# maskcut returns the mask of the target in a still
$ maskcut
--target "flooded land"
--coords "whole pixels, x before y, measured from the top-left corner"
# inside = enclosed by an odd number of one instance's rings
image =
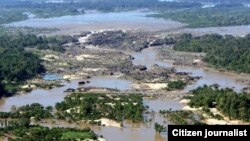
[[[171,20],[166,20],[158,18],[146,17],[154,12],[147,10],[140,10],[124,12],[99,12],[95,10],[86,10],[85,14],[47,18],[38,18],[32,13],[26,12],[29,18],[26,20],[4,24],[9,27],[57,28],[57,31],[48,34],[49,36],[62,35],[70,41],[62,44],[65,52],[58,52],[47,49],[41,50],[36,48],[28,47],[26,49],[39,55],[47,72],[40,76],[26,81],[22,84],[21,89],[14,96],[1,98],[0,103],[0,112],[9,112],[19,107],[34,103],[38,103],[44,106],[54,106],[63,101],[74,93],[105,93],[109,97],[113,95],[141,94],[143,103],[147,108],[143,113],[143,122],[133,122],[129,120],[123,120],[118,122],[123,126],[113,126],[117,124],[108,120],[111,126],[101,126],[87,123],[82,120],[76,122],[59,119],[43,119],[33,123],[48,127],[68,127],[80,129],[88,127],[108,141],[167,141],[167,132],[159,133],[155,131],[155,123],[159,123],[164,126],[174,123],[164,116],[160,111],[169,110],[178,111],[186,107],[188,102],[180,101],[193,90],[204,85],[212,85],[221,88],[229,88],[239,93],[243,92],[243,90],[250,87],[250,75],[245,73],[237,73],[232,71],[220,70],[210,66],[203,60],[205,53],[191,53],[176,51],[172,48],[179,39],[179,35],[186,33],[190,33],[195,36],[199,36],[207,34],[215,34],[239,36],[243,36],[250,33],[250,25],[223,27],[191,28],[187,28],[186,24]],[[184,86],[181,88],[172,89],[168,87],[171,82],[183,82]],[[216,5],[210,4],[204,4],[202,8],[214,7]],[[74,111],[78,107],[73,107],[68,109]],[[104,103],[112,106],[115,103]],[[122,102],[122,106],[127,105]],[[134,106],[139,103],[133,103]]]

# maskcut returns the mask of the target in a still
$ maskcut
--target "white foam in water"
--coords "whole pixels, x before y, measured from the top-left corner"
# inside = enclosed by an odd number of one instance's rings
[[[208,8],[215,7],[215,4],[204,4],[203,3],[202,8]]]

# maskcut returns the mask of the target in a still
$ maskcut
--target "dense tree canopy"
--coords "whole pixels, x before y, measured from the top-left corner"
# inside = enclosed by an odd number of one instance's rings
[[[26,1],[15,1],[15,0],[10,3],[10,2],[5,0],[3,1],[2,2],[2,6],[8,7],[23,8],[49,8],[59,9],[68,8],[72,8],[79,9],[77,8],[92,9],[96,9],[105,11],[109,11],[117,9],[121,9],[148,8],[185,8],[196,7],[201,6],[201,4],[197,2],[173,2],[154,0],[78,0],[74,2],[75,1],[69,0],[65,0],[65,3],[46,3],[46,2],[42,0]]]
[[[212,34],[214,35],[205,35],[201,37],[193,37],[189,34],[184,34],[181,38],[181,39],[174,47],[174,49],[179,51],[198,52],[203,52],[207,53],[206,57],[203,60],[217,67],[222,67],[231,70],[239,72],[250,73],[250,35],[248,35],[244,37],[235,37],[227,35],[228,36],[223,36]]]
[[[114,96],[116,95],[108,96],[103,94],[89,93],[74,93],[64,99],[64,101],[56,104],[56,106],[55,106],[58,111],[57,115],[60,117],[65,118],[70,118],[74,120],[80,120],[84,119],[89,120],[96,120],[102,118],[107,118],[119,121],[126,119],[134,121],[139,121],[143,120],[142,113],[144,110],[144,108],[141,95],[137,94],[128,94],[120,95]]]
[[[170,81],[168,84],[168,89],[171,90],[179,90],[184,89],[184,88],[186,85],[186,83],[180,80],[176,81]]]
[[[29,118],[33,117],[37,120],[49,118],[53,117],[52,116],[52,107],[45,107],[38,103],[32,103],[34,104],[23,106],[18,108],[14,107],[12,107],[12,111],[10,112],[0,112],[0,118],[10,118],[14,119],[19,118],[19,119],[24,118]]]
[[[30,125],[30,123],[29,119],[22,119],[14,120],[7,122],[2,122],[1,120],[1,125],[6,125],[0,127],[0,135],[3,136],[3,134],[8,134],[8,140],[11,141],[66,141],[85,140],[95,140],[97,139],[97,135],[90,129],[89,128],[83,129],[63,128],[53,128],[43,127],[38,125],[32,126],[34,125]]]
[[[223,26],[242,25],[246,25],[250,24],[250,16],[248,13],[250,12],[250,8],[245,7],[242,5],[227,5],[223,4],[215,7],[209,8],[195,8],[183,10],[173,11],[169,12],[169,11],[158,14],[154,14],[151,16],[168,19],[172,19],[183,23],[187,23],[188,25],[186,26],[194,28],[199,27],[212,27]]]
[[[41,36],[37,36],[33,34],[25,34],[19,33],[15,35],[6,34],[0,35],[0,48],[7,48],[5,49],[12,48],[22,48],[26,47],[42,49],[49,49],[54,51],[63,52],[64,50],[64,48],[62,46],[62,44],[64,44],[70,41],[70,42],[75,40],[74,38],[69,36],[61,37],[57,36],[51,37]]]
[[[5,93],[4,87],[0,79],[0,94],[3,95],[1,94]]]
[[[246,121],[250,121],[250,94],[245,93],[241,93],[239,94],[235,92],[231,89],[220,89],[209,86],[204,86],[198,88],[192,92],[193,96],[189,98],[192,100],[190,101],[189,105],[193,107],[206,107],[210,108],[215,107],[228,117],[232,119],[240,119]]]
[[[9,81],[22,81],[29,78],[34,76],[39,73],[43,72],[44,70],[43,66],[40,64],[41,62],[39,58],[35,55],[31,53],[27,52],[26,52],[22,49],[18,49],[15,48],[11,49],[3,49],[0,53],[0,75],[1,79]]]

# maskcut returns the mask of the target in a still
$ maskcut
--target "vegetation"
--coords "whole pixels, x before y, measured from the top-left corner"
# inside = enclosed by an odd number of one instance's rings
[[[64,99],[64,101],[56,104],[56,108],[58,112],[56,114],[58,118],[69,118],[73,120],[83,120],[81,119],[90,120],[96,120],[101,118],[105,118],[112,119],[117,121],[121,121],[125,119],[131,120],[137,122],[135,121],[139,121],[143,120],[142,113],[144,110],[144,108],[141,95],[136,94],[126,95],[128,94],[120,95],[108,95],[93,93],[74,93]]]
[[[228,36],[222,36],[214,34],[210,35],[206,35],[199,37],[192,37],[191,34],[186,34],[182,35],[181,40],[174,46],[174,50],[192,52],[204,52],[208,55],[203,59],[210,64],[214,65],[216,67],[221,67],[238,72],[250,73],[250,61],[249,63],[250,57],[250,46],[249,48],[250,40],[250,35],[246,35],[245,37],[235,37],[227,35]]]
[[[212,113],[209,108],[205,107],[204,108],[203,106],[202,111],[204,111],[206,115],[212,118],[218,119],[219,120],[223,120],[224,119],[222,115],[221,117],[221,115]]]
[[[28,118],[28,119],[32,117],[36,119],[35,120],[45,119],[47,118],[51,118],[52,116],[52,107],[44,107],[41,105],[37,103],[34,103],[34,104],[23,106],[17,109],[14,107],[12,108],[12,112],[0,112],[0,118],[10,118],[14,119],[18,118],[19,119],[24,118]]]
[[[0,78],[4,80],[5,81],[11,82],[12,81],[21,81],[32,77],[39,73],[44,71],[44,69],[42,65],[40,64],[41,62],[39,58],[35,55],[29,52],[27,52],[22,49],[12,48],[14,49],[8,48],[10,49],[5,48],[0,50]]]
[[[60,10],[67,9],[83,9],[81,8],[88,9],[95,9],[103,11],[110,11],[129,10],[133,9],[154,8],[172,8],[183,8],[200,7],[201,5],[200,3],[196,2],[166,2],[168,1],[163,2],[156,0],[125,0],[127,1],[121,0],[94,0],[96,1],[90,0],[83,0],[75,2],[73,2],[69,0],[67,2],[67,0],[63,3],[47,3],[43,1],[26,1],[18,2],[15,0],[11,3],[7,1],[3,1],[1,2],[2,6],[16,8],[27,8],[31,9],[48,7],[51,9],[62,9]]]
[[[51,129],[37,125],[35,126],[30,125],[29,120],[27,119],[21,119],[14,121],[9,121],[7,124],[5,121],[5,127],[1,127],[0,129],[0,133],[1,135],[5,134],[6,135],[7,134],[9,138],[7,139],[10,141],[63,141],[80,140],[84,140],[91,139],[96,140],[97,136],[93,131],[88,128],[79,130],[80,129],[64,128],[51,128]]]
[[[3,85],[1,81],[0,82],[0,94],[4,94],[5,92],[4,86]]]
[[[240,94],[235,92],[231,89],[225,88],[227,89],[221,89],[215,88],[211,86],[206,86],[205,84],[205,86],[197,88],[198,89],[193,90],[192,94],[195,96],[191,97],[190,96],[190,101],[189,105],[192,107],[199,107],[216,108],[231,119],[238,119],[246,121],[250,121],[250,94],[244,93],[240,93]]]
[[[181,80],[176,80],[178,81],[170,81],[168,84],[168,85],[167,89],[170,90],[179,90],[184,89],[184,88],[186,85],[186,83]]]
[[[72,37],[68,36],[62,37],[56,36],[50,37],[42,36],[38,36],[31,34],[25,34],[19,33],[14,35],[12,34],[6,34],[0,35],[0,48],[6,48],[4,49],[13,48],[26,48],[24,47],[43,49],[49,49],[54,51],[63,52],[64,50],[64,48],[62,46],[63,44],[76,41],[76,39]]]
[[[0,24],[3,24],[12,22],[24,20],[28,18],[27,15],[21,14],[25,11],[21,10],[12,8],[8,9],[10,8],[1,8],[0,6]]]
[[[0,81],[4,84],[4,88],[8,93],[12,93],[16,91],[16,87],[18,84],[18,82],[23,81],[29,78],[33,77],[37,74],[44,72],[44,68],[41,64],[41,61],[38,56],[24,50],[25,49],[11,48],[1,48],[0,46]],[[3,93],[1,93],[0,96],[3,96]]]
[[[77,8],[69,8],[65,6],[61,7],[56,6],[54,7],[50,7],[36,8],[31,10],[32,14],[34,14],[36,17],[40,18],[44,18],[57,17],[69,15],[77,15],[86,13],[82,10],[78,11]]]
[[[0,80],[4,86],[4,89],[9,93],[13,93],[17,91],[17,87],[19,83],[24,81],[37,75],[45,71],[45,68],[43,67],[41,59],[36,55],[31,52],[27,51],[27,48],[35,48],[45,50],[50,50],[60,52],[64,52],[63,44],[71,42],[79,41],[75,38],[70,36],[56,36],[52,37],[38,36],[31,34],[24,34],[20,33],[16,34],[10,34],[4,33],[0,35]],[[4,93],[1,93],[1,97],[2,95]]]
[[[154,125],[154,127],[155,131],[159,133],[166,132],[166,127],[164,127],[164,126],[159,124],[159,123],[156,122]]]
[[[161,114],[165,117],[167,118],[174,123],[180,125],[186,125],[190,124],[193,125],[197,125],[204,124],[200,122],[200,119],[203,118],[199,116],[194,114],[193,112],[189,111],[177,111],[167,110],[163,110],[159,112],[161,113],[159,114]]]
[[[87,0],[74,2],[72,1],[66,1],[63,3],[48,3],[45,1],[41,1],[37,0],[33,1],[31,0],[27,1],[11,0],[0,0],[0,24],[4,24],[28,19],[28,15],[24,13],[27,12],[34,14],[36,18],[43,18],[56,17],[68,15],[73,15],[84,14],[86,9],[95,9],[106,12],[126,10],[131,10],[147,8],[156,9],[166,9],[164,8],[172,9],[199,7],[202,5],[196,2],[161,2],[157,0],[125,0],[127,1],[121,0]]]
[[[175,11],[171,12],[162,12],[164,13],[149,15],[151,16],[161,18],[170,19],[182,22],[183,23],[187,23],[189,27],[193,28],[200,27],[209,27],[226,26],[241,25],[245,25],[250,24],[250,16],[248,13],[250,12],[250,8],[244,7],[243,6],[229,7],[223,6],[225,7],[219,6],[211,8],[196,8],[184,10]]]

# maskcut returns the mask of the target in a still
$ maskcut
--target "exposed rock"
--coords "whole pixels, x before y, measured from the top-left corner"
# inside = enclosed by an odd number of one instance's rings
[[[177,72],[176,75],[188,75],[188,73],[186,72]]]
[[[88,44],[92,44],[92,45],[104,47],[109,48],[124,50],[130,50],[138,52],[147,47],[148,47],[147,37],[145,34],[141,33],[126,32],[120,31],[103,31],[105,32],[101,32],[93,34],[90,36],[87,42]]]
[[[175,42],[174,38],[171,37],[169,38],[157,39],[151,42],[150,45],[151,46],[156,46],[167,45],[176,43],[176,40]]]
[[[137,65],[139,66],[135,66],[135,69],[137,69],[141,71],[143,71],[147,70],[147,67],[142,65]]]
[[[80,36],[83,37],[87,36],[88,35],[92,33],[89,31],[85,31],[87,32],[81,32]]]
[[[80,85],[85,85],[87,83],[85,81],[81,81],[77,83]]]
[[[246,93],[250,93],[250,87],[244,87],[242,91]]]
[[[71,88],[69,88],[63,92],[69,92],[67,93],[74,92],[75,92],[75,89]]]

